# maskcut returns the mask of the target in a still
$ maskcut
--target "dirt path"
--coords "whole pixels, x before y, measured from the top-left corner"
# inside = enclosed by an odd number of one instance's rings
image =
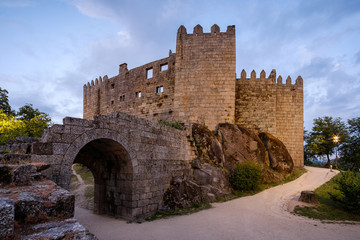
[[[101,240],[122,239],[170,239],[174,240],[181,239],[204,239],[208,240],[229,239],[276,239],[293,240],[308,239],[347,240],[360,239],[360,225],[336,224],[326,224],[319,221],[293,215],[287,211],[289,205],[297,195],[299,197],[301,190],[313,190],[333,177],[335,173],[325,169],[307,167],[308,172],[293,182],[272,188],[264,191],[256,195],[237,199],[223,203],[217,203],[213,204],[213,208],[190,215],[176,217],[138,224],[129,224],[122,220],[115,219],[105,216],[94,215],[89,211],[77,208],[75,214],[76,218]]]
[[[85,192],[87,187],[91,187],[93,185],[89,184],[86,184],[82,178],[81,175],[77,174],[77,173],[73,167],[72,165],[72,174],[76,176],[77,177],[78,183],[71,183],[75,185],[76,186],[71,186],[71,191],[75,196],[75,203],[76,207],[79,207],[91,210],[92,208],[93,210],[93,201],[89,201],[89,200],[85,198]]]

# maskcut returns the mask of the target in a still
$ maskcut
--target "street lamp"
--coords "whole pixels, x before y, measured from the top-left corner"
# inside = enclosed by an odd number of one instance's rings
[[[337,135],[334,135],[333,138],[333,142],[335,145],[336,157],[335,161],[336,159],[335,163],[336,161],[336,167],[337,165],[338,156],[337,153],[337,144],[339,143],[340,139],[341,138]]]

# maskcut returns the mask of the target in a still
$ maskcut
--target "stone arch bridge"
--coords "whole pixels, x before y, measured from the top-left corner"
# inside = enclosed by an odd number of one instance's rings
[[[55,125],[46,130],[39,142],[33,144],[32,154],[32,161],[39,161],[48,163],[52,166],[46,171],[45,175],[64,188],[69,189],[71,173],[71,167],[73,163],[80,163],[88,167],[94,175],[95,182],[94,199],[94,212],[101,214],[107,214],[130,219],[140,215],[148,215],[154,212],[161,204],[163,195],[170,185],[171,179],[176,176],[181,176],[189,170],[189,162],[195,156],[186,137],[186,133],[167,126],[162,125],[119,112],[115,112],[105,116],[97,116],[92,120],[65,117],[62,125]]]

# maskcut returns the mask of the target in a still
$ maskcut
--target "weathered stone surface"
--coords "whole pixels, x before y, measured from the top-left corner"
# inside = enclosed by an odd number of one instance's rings
[[[196,147],[197,155],[198,157],[211,161],[216,164],[223,165],[225,161],[225,158],[223,153],[221,144],[219,142],[212,131],[209,130],[206,126],[199,124],[192,124],[192,135],[195,147]]]
[[[97,240],[96,236],[91,233],[82,225],[78,223],[76,219],[72,218],[73,219],[68,219],[63,221],[57,222],[51,222],[43,224],[33,225],[28,231],[37,233],[31,233],[25,236],[22,236],[21,239],[28,240],[52,239],[67,239],[90,240]]]
[[[238,125],[225,123],[218,125],[217,130],[222,143],[226,162],[225,166],[229,169],[233,169],[238,162],[242,163],[247,160],[261,163],[269,166],[269,160],[267,152],[265,147],[261,140],[254,132],[247,129]]]
[[[23,184],[28,183],[33,180],[33,175],[36,174],[37,170],[37,169],[34,165],[30,164],[20,164],[16,169],[12,171],[12,182],[14,182],[16,184]]]
[[[294,163],[292,158],[286,148],[284,144],[278,139],[272,135],[268,133],[260,133],[259,136],[260,138],[263,142],[269,154],[270,166],[277,171],[283,173],[288,174],[292,172],[294,165]]]
[[[199,185],[211,185],[214,189],[216,188],[218,189],[225,194],[230,194],[231,190],[228,178],[228,173],[224,170],[220,168],[211,165],[207,163],[201,163],[199,159],[195,159],[192,165],[194,169],[193,174],[193,178],[195,183]],[[221,196],[216,196],[218,200]]]
[[[4,164],[0,164],[0,186],[3,185],[5,185],[11,183],[12,179],[11,171],[15,168],[15,165]]]
[[[51,208],[47,208],[46,211],[49,216],[55,216],[63,218],[66,218],[73,217],[74,213],[75,196],[71,193],[68,191],[64,189],[57,189],[49,195],[48,199],[52,205]]]
[[[15,220],[19,221],[20,222],[33,222],[33,223],[38,221],[38,216],[42,213],[44,212],[44,202],[42,198],[39,194],[30,192],[23,192],[18,194],[17,200],[15,203]]]
[[[4,162],[8,164],[22,164],[31,162],[31,156],[30,154],[26,154],[10,153],[6,153],[2,155],[2,162]]]
[[[13,200],[0,197],[0,239],[5,239],[5,237],[12,235],[14,232],[14,202]]]
[[[227,172],[220,168],[211,165],[207,163],[201,163],[200,159],[195,159],[192,164],[193,169],[193,180],[184,179],[180,177],[174,178],[169,189],[165,193],[163,198],[165,206],[171,209],[178,208],[182,208],[190,206],[195,203],[204,202],[213,202],[222,199],[227,196],[231,195],[231,190],[228,178]]]
[[[180,177],[177,177],[172,180],[170,187],[165,193],[163,197],[163,201],[165,206],[170,208],[171,209],[179,208],[183,208],[191,206],[193,203],[197,203],[202,202],[201,190],[200,186],[195,183],[191,181],[185,180]]]

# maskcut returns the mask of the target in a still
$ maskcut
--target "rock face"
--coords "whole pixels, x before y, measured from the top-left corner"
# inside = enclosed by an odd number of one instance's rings
[[[225,157],[220,143],[213,133],[206,126],[199,124],[193,124],[192,127],[192,137],[194,141],[194,144],[196,148],[197,156],[201,158],[212,162],[216,164],[223,165],[225,161]]]
[[[267,152],[265,147],[260,138],[253,132],[245,128],[234,124],[224,123],[217,126],[218,135],[221,140],[226,162],[225,166],[229,169],[233,169],[238,162],[243,163],[247,160],[262,163],[269,167],[269,160]]]
[[[279,182],[292,171],[294,165],[290,155],[282,142],[270,134],[262,133],[258,136],[255,132],[238,125],[226,123],[222,123],[217,126],[215,133],[211,132],[206,126],[198,124],[193,124],[191,132],[194,146],[196,150],[197,159],[193,160],[191,167],[191,175],[184,177],[177,177],[172,180],[170,187],[164,195],[163,200],[165,206],[172,209],[177,208],[181,208],[190,206],[194,203],[205,202],[212,202],[223,198],[231,194],[231,189],[229,181],[229,173],[233,171],[237,163],[243,163],[246,161],[251,161],[263,164],[261,183],[275,183]]]
[[[188,207],[195,203],[206,202],[213,202],[222,199],[231,194],[231,189],[227,172],[220,168],[211,165],[207,163],[201,163],[200,159],[195,159],[192,164],[193,171],[191,175],[192,179],[185,179],[178,177],[172,180],[170,188],[164,195],[164,205],[171,209]]]
[[[284,144],[278,139],[272,135],[268,133],[260,133],[259,136],[263,142],[268,152],[269,156],[270,164],[271,168],[281,173],[289,174],[293,171],[294,163],[291,157]]]

